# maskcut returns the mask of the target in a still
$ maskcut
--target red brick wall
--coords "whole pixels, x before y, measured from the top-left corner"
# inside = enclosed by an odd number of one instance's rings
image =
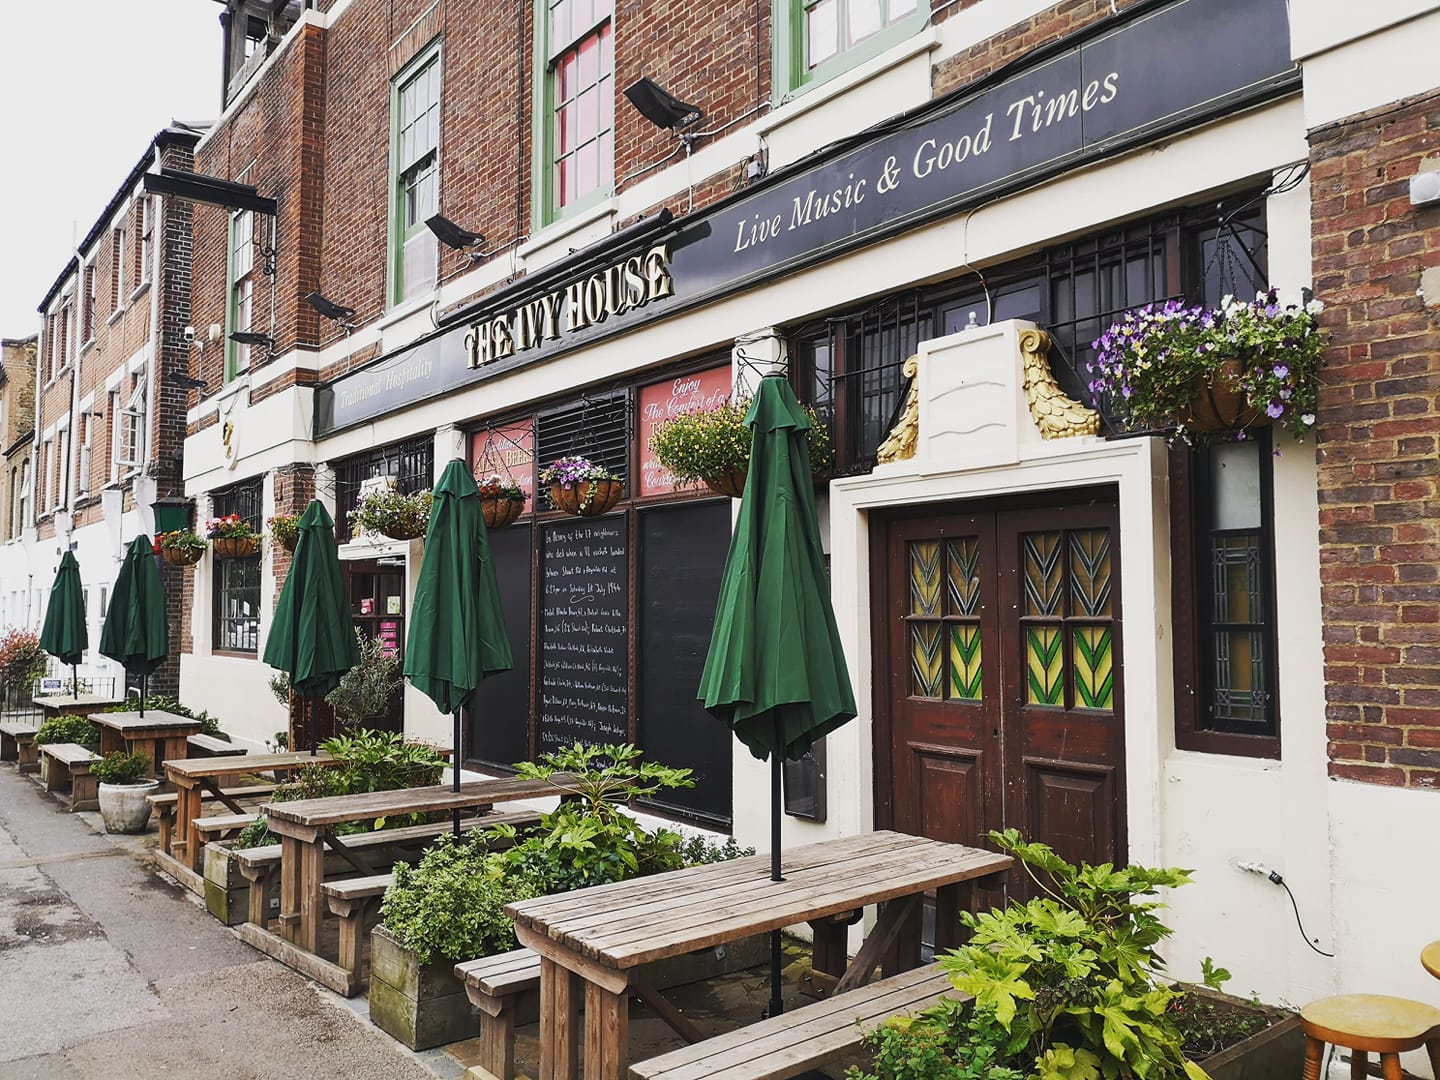
[[[1330,775],[1392,786],[1440,787],[1440,502],[1437,498],[1440,364],[1440,285],[1419,296],[1422,271],[1440,266],[1440,210],[1411,208],[1407,183],[1426,157],[1440,151],[1440,95],[1343,120],[1310,133],[1314,289],[1327,306],[1323,321],[1335,338],[1323,376],[1319,433],[1322,588]]]

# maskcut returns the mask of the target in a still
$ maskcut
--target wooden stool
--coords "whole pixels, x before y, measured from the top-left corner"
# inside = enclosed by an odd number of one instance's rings
[[[1351,1080],[1367,1077],[1367,1053],[1378,1053],[1384,1080],[1403,1080],[1398,1054],[1425,1047],[1436,1075],[1440,1078],[1440,1009],[1407,999],[1377,995],[1341,995],[1312,1002],[1301,1010],[1301,1024],[1307,1038],[1304,1080],[1319,1080],[1324,1043],[1352,1050]]]
[[[1426,946],[1421,953],[1421,962],[1423,967],[1433,976],[1440,980],[1440,939]]]

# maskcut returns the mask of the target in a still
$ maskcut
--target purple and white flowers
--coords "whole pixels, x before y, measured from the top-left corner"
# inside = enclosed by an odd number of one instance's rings
[[[1249,303],[1227,296],[1218,309],[1189,307],[1174,299],[1128,312],[1092,343],[1096,354],[1087,365],[1092,402],[1107,400],[1112,414],[1129,428],[1157,430],[1176,426],[1182,437],[1190,438],[1183,421],[1200,385],[1223,382],[1259,414],[1288,428],[1298,439],[1315,426],[1319,368],[1327,342],[1316,321],[1321,302],[1282,302],[1272,288]]]
[[[566,456],[558,459],[540,473],[540,483],[548,485],[558,484],[569,487],[587,481],[615,478],[611,472],[603,466],[592,463],[589,459],[582,456]]]

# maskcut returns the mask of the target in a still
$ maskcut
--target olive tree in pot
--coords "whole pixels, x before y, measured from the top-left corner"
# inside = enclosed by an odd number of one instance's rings
[[[103,822],[107,833],[138,833],[144,831],[150,818],[151,807],[146,797],[158,790],[160,781],[149,777],[150,757],[142,752],[113,751],[92,765],[91,771],[98,781],[98,799]]]

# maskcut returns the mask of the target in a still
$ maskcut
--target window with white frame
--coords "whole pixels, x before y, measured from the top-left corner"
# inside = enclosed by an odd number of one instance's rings
[[[120,308],[125,299],[127,258],[127,242],[126,231],[123,225],[112,230],[112,283],[111,308],[112,312]]]
[[[19,515],[15,533],[18,537],[20,531],[29,526],[31,520],[32,480],[32,469],[30,460],[22,461],[20,473],[20,484]]]
[[[782,93],[798,90],[810,84],[821,82],[893,45],[923,27],[931,6],[915,0],[775,0],[776,53],[776,88]]]
[[[544,224],[606,196],[614,184],[614,99],[613,0],[546,0],[548,11],[544,35],[537,35],[537,44],[542,48],[543,72],[536,84],[543,88],[543,106],[536,111],[543,119],[543,137],[535,140],[545,156],[537,168],[537,203]]]
[[[56,486],[57,494],[56,505],[66,507],[70,506],[70,497],[72,485],[72,478],[70,474],[71,462],[71,448],[70,431],[68,427],[58,430],[56,438]]]
[[[151,268],[154,252],[154,197],[146,195],[138,199],[138,218],[140,222],[140,253],[139,282],[142,286],[151,280]]]
[[[391,117],[393,182],[391,236],[391,303],[399,303],[435,288],[437,269],[436,239],[424,223],[438,211],[441,73],[439,42],[420,54],[396,78],[392,87]]]
[[[230,225],[229,292],[229,319],[230,333],[251,331],[253,324],[253,303],[255,268],[254,250],[255,212],[241,210],[232,213]],[[230,381],[250,368],[250,346],[235,342],[227,336],[225,382]]]
[[[94,340],[95,326],[95,267],[93,261],[85,264],[82,270],[82,301],[83,305],[81,323],[82,327],[81,344],[88,344]]]
[[[122,407],[115,411],[121,399],[119,390],[110,394],[113,429],[112,434],[112,480],[118,479],[139,466],[143,447],[145,404],[145,386],[139,375],[130,375],[129,380],[129,392]]]

